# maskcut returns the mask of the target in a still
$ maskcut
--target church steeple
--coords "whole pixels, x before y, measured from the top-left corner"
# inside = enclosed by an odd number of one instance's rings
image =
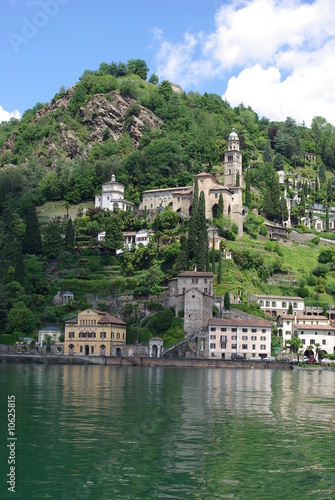
[[[224,163],[224,182],[225,186],[230,187],[237,186],[237,181],[242,182],[242,155],[240,152],[240,144],[238,135],[233,127],[232,132],[228,135],[227,144],[228,150],[225,154]]]

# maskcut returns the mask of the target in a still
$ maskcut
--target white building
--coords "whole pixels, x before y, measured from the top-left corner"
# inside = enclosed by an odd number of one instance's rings
[[[113,174],[110,181],[102,185],[102,193],[95,196],[95,208],[101,208],[107,210],[113,211],[114,209],[118,209],[122,211],[133,211],[134,207],[134,204],[124,199],[124,185],[120,183],[115,181],[115,175]]]
[[[64,333],[58,328],[54,326],[48,326],[38,331],[38,344],[39,344],[41,348],[43,345],[43,341],[46,341],[48,336],[50,337],[51,341],[52,341],[56,342],[60,340],[60,336]]]
[[[277,336],[283,340],[283,346],[286,340],[290,340],[292,335],[296,333],[298,329],[303,329],[307,326],[317,327],[322,326],[322,327],[331,325],[327,317],[322,315],[319,316],[317,315],[314,316],[305,314],[300,316],[291,315],[285,314],[287,315],[279,315],[277,319],[277,327],[278,329]]]
[[[140,243],[141,244],[144,246],[146,246],[149,244],[150,240],[154,233],[153,231],[145,229],[141,229],[141,230],[137,232],[135,236],[135,239],[136,249]]]
[[[289,308],[290,304],[292,305],[293,315],[300,316],[304,314],[304,299],[300,297],[277,296],[273,295],[260,295],[254,294],[250,296],[250,300],[259,304],[261,309],[266,315],[270,317],[275,318],[280,315],[287,315]]]
[[[271,354],[271,338],[272,326],[270,322],[260,318],[255,317],[246,319],[223,319],[213,318],[209,320],[209,357],[214,358],[227,359],[231,359],[232,354],[238,354],[243,356],[247,359],[257,357],[265,357]]]

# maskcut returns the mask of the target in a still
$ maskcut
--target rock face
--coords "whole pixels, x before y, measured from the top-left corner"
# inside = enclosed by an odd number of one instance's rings
[[[127,131],[136,147],[143,135],[144,128],[148,127],[154,129],[160,128],[163,124],[162,120],[160,119],[151,112],[142,106],[138,106],[138,111],[135,115],[129,113],[130,106],[136,102],[130,98],[124,98],[114,92],[112,95],[112,103],[104,94],[96,94],[86,106],[80,109],[80,114],[84,123],[94,128],[90,135],[91,142],[102,142],[107,128],[111,137],[116,141]]]

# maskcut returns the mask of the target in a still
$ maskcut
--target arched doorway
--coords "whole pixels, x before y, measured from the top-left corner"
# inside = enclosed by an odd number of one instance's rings
[[[152,357],[158,357],[158,348],[156,344],[155,343],[152,347]]]
[[[89,345],[85,345],[85,355],[89,355]]]
[[[74,346],[75,345],[71,344],[69,346],[69,355],[73,355],[74,353]]]
[[[215,203],[212,207],[212,218],[215,219],[217,217],[218,205]]]
[[[103,356],[106,354],[106,347],[105,345],[101,345],[100,348],[100,355]]]
[[[116,355],[119,357],[121,357],[122,353],[121,349],[118,347],[116,350]]]

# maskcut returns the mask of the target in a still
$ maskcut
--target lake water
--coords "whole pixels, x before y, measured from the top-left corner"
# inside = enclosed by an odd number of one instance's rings
[[[0,491],[1,498],[29,499],[95,499],[99,500],[128,499],[335,499],[335,372],[318,369],[284,370],[261,370],[225,369],[89,366],[50,366],[1,364],[0,369],[1,426],[0,431],[1,476]],[[15,395],[16,413],[15,470],[16,494],[7,491],[8,456],[7,397]]]

